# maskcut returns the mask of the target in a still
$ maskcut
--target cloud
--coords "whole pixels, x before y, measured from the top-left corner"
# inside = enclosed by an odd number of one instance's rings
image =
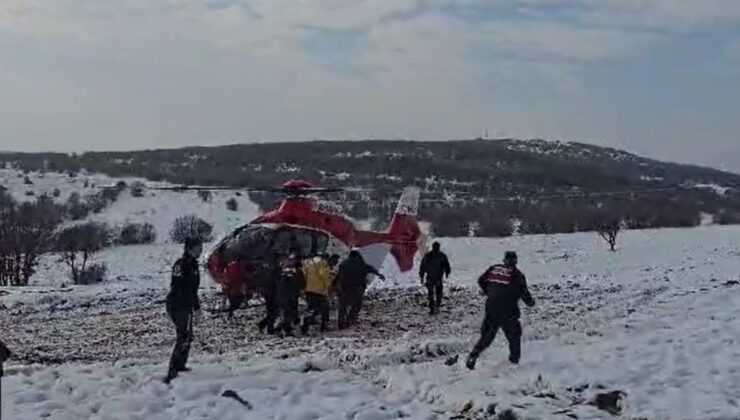
[[[520,3],[535,8],[540,8],[557,6],[563,10],[565,14],[583,23],[594,25],[673,32],[682,33],[715,29],[719,25],[732,25],[740,23],[740,2],[733,0],[555,0],[519,0]]]
[[[71,149],[170,146],[255,140],[362,137],[450,138],[478,136],[484,128],[512,135],[585,139],[594,138],[621,139],[620,127],[635,126],[623,114],[647,96],[660,98],[661,92],[651,90],[660,67],[651,57],[686,39],[688,33],[708,31],[740,21],[740,1],[707,0],[345,0],[1,0],[0,5],[0,96],[8,106],[0,108],[1,148],[49,148],[50,140],[62,142],[50,148]],[[721,51],[723,61],[738,54],[734,44]],[[609,89],[614,78],[632,90]],[[639,132],[634,131],[628,136],[640,141]],[[635,120],[645,113],[633,112]]]
[[[528,60],[569,60],[577,62],[595,62],[627,59],[634,55],[652,48],[664,38],[658,35],[645,33],[631,33],[618,30],[582,28],[569,26],[561,23],[543,22],[519,22],[504,21],[485,24],[475,36],[482,46],[490,46],[494,52]]]
[[[726,54],[730,59],[739,61],[740,63],[740,38],[729,43],[726,47]]]

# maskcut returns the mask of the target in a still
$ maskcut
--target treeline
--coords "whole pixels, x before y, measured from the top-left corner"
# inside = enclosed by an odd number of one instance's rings
[[[740,224],[740,194],[733,191],[721,197],[711,190],[691,189],[677,189],[672,191],[628,194],[593,198],[586,196],[578,198],[565,196],[531,200],[517,199],[507,200],[497,199],[488,201],[484,198],[465,200],[421,202],[419,219],[429,222],[435,235],[445,237],[477,236],[482,237],[505,237],[515,234],[549,234],[597,231],[607,224],[618,222],[627,229],[640,229],[674,227],[692,227],[700,225],[706,217],[711,217],[714,224]],[[386,229],[396,207],[397,201],[375,197],[362,197],[350,194],[337,198],[346,213],[357,220],[371,220],[375,229]],[[282,198],[273,194],[251,193],[250,198],[264,211],[274,209]]]
[[[421,218],[431,222],[437,234],[445,236],[475,235],[484,236],[505,236],[512,233],[558,233],[592,230],[605,219],[618,219],[631,228],[691,226],[701,223],[703,214],[711,215],[716,223],[737,223],[740,219],[740,175],[700,167],[660,162],[613,149],[584,144],[507,140],[494,141],[469,140],[442,142],[382,141],[281,143],[204,147],[133,152],[89,153],[78,155],[50,154],[22,154],[0,155],[0,162],[28,171],[63,171],[73,175],[82,168],[114,176],[134,176],[186,185],[275,186],[289,179],[300,178],[319,185],[367,187],[371,192],[360,194],[338,194],[326,198],[341,204],[352,218],[372,221],[377,229],[387,224],[402,188],[411,184],[420,188],[426,201],[420,209]],[[250,193],[250,198],[266,210],[274,208],[282,197],[274,194]],[[692,188],[695,184],[713,184],[730,187],[727,194]]]

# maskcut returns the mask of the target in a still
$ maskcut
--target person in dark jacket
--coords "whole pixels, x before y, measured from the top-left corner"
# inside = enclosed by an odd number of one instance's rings
[[[266,332],[269,334],[275,334],[275,323],[279,310],[277,298],[277,286],[279,281],[280,273],[278,260],[276,255],[270,255],[260,266],[256,271],[254,275],[255,286],[264,297],[266,312],[265,316],[258,324],[259,332]]]
[[[228,311],[228,318],[232,320],[234,312],[242,306],[249,298],[247,291],[247,263],[244,257],[239,256],[229,263],[226,269],[226,277],[227,281],[224,290],[227,296],[229,304]]]
[[[12,353],[5,344],[1,341],[0,342],[0,378],[4,377],[3,376],[3,366],[6,361],[12,356]]]
[[[339,302],[338,315],[338,326],[339,330],[347,328],[350,325],[357,323],[362,306],[365,292],[368,284],[367,276],[372,274],[377,276],[384,281],[385,277],[374,268],[366,263],[358,250],[352,250],[346,260],[339,265],[335,281],[334,289],[336,290]]]
[[[430,316],[438,313],[442,302],[444,286],[443,279],[448,278],[451,272],[450,264],[447,256],[441,250],[440,243],[436,242],[432,245],[432,250],[423,257],[420,267],[419,274],[422,284],[427,287]]]
[[[281,316],[281,321],[278,326],[278,332],[287,335],[292,335],[294,325],[299,323],[298,305],[300,295],[305,287],[305,278],[302,270],[301,261],[296,251],[291,251],[289,255],[280,263],[280,273],[277,288],[277,300]]]
[[[200,305],[198,294],[198,289],[200,285],[200,276],[198,259],[202,253],[203,248],[201,240],[190,238],[185,241],[183,256],[173,265],[171,277],[171,288],[166,300],[167,313],[175,325],[176,333],[176,344],[172,354],[165,383],[170,383],[172,379],[176,378],[180,372],[188,371],[187,364],[193,335],[192,331],[193,317],[199,315]]]
[[[510,251],[505,254],[504,264],[495,265],[486,270],[477,282],[487,297],[485,316],[481,330],[481,337],[474,347],[467,360],[467,367],[471,370],[475,368],[477,360],[481,353],[491,345],[499,329],[503,330],[509,345],[509,359],[511,363],[518,364],[521,356],[521,342],[522,328],[519,321],[520,313],[518,301],[521,300],[530,307],[535,306],[535,301],[529,291],[525,276],[517,267],[518,258],[515,252]]]

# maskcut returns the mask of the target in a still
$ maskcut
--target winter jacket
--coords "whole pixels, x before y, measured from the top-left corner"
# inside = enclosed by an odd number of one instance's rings
[[[224,285],[224,290],[228,296],[242,296],[246,294],[246,283],[247,271],[244,263],[236,260],[228,264],[226,271],[226,281]]]
[[[367,275],[372,274],[382,277],[382,275],[373,267],[369,265],[360,257],[350,257],[339,265],[336,278],[336,285],[339,291],[363,288],[367,286]]]
[[[276,261],[267,260],[261,262],[253,272],[251,273],[249,281],[250,286],[257,290],[261,293],[267,295],[274,296],[276,292],[277,284],[279,282],[280,272],[280,267]]]
[[[421,264],[419,274],[420,278],[426,279],[428,283],[434,283],[441,282],[444,277],[448,277],[451,272],[450,264],[447,256],[443,252],[432,250],[423,257]]]
[[[332,271],[327,262],[322,257],[315,257],[310,259],[305,260],[303,266],[303,271],[306,281],[306,286],[305,291],[308,293],[313,293],[325,296],[329,294],[329,290],[333,279],[332,275]]]
[[[528,289],[526,279],[523,273],[515,267],[511,267],[503,265],[494,265],[489,268],[479,277],[478,284],[487,296],[487,303],[486,307],[487,315],[500,319],[519,319],[520,313],[518,302],[521,300],[530,307],[536,304]]]
[[[198,289],[200,285],[200,275],[198,261],[189,255],[185,255],[173,265],[171,279],[171,287],[166,299],[167,305],[170,309],[181,310],[187,309],[196,311],[200,309],[200,304],[198,294]]]
[[[300,263],[287,258],[280,263],[280,273],[277,285],[277,295],[278,301],[282,304],[286,304],[299,298],[301,292],[305,287],[305,278]]]

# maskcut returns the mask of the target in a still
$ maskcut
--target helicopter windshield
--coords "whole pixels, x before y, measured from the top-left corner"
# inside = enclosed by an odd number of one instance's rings
[[[224,244],[223,255],[226,259],[243,258],[252,259],[266,256],[274,231],[260,226],[246,226],[234,232],[227,240]]]
[[[237,230],[225,240],[219,251],[222,258],[229,260],[240,258],[250,260],[266,258],[273,252],[279,257],[288,255],[293,248],[297,249],[301,257],[305,257],[326,252],[329,240],[328,235],[313,230],[290,227],[284,227],[276,229],[257,225],[247,225]]]
[[[301,257],[305,257],[317,254],[325,253],[328,245],[328,235],[317,231],[297,228],[282,228],[275,232],[272,248],[280,256],[286,255],[294,248],[298,250]]]

